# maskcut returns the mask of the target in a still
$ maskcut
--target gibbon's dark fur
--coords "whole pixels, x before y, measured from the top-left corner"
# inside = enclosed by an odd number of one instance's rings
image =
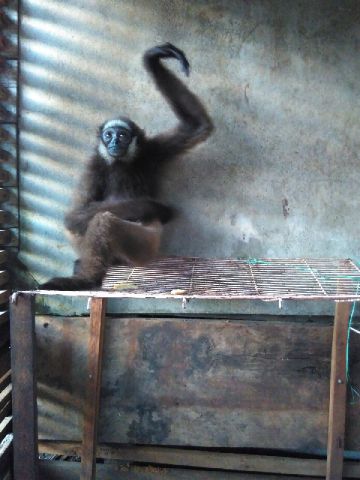
[[[65,226],[71,235],[73,244],[79,256],[73,276],[69,277],[55,277],[38,288],[42,289],[69,290],[89,289],[100,286],[107,267],[114,264],[143,265],[155,258],[159,250],[162,225],[172,219],[174,210],[156,201],[161,165],[207,139],[213,129],[212,121],[198,98],[169,70],[161,63],[161,59],[175,58],[180,62],[185,73],[189,75],[189,64],[183,52],[169,43],[148,49],[143,56],[145,68],[149,72],[158,88],[179,120],[177,127],[172,130],[150,138],[132,121],[123,117],[105,123],[99,129],[97,150],[89,161],[80,182],[72,208],[65,218]],[[110,147],[110,143],[120,143],[115,155]],[[131,142],[128,146],[123,139],[131,135]],[[106,144],[106,136],[112,139]],[[110,125],[110,134],[105,128]]]

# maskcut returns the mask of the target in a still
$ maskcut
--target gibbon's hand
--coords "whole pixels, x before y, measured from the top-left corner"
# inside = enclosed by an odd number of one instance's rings
[[[178,48],[170,43],[165,43],[165,44],[154,47],[146,51],[144,57],[150,59],[159,58],[163,59],[164,58],[175,58],[181,63],[182,69],[185,75],[189,77],[190,71],[190,65],[183,51]]]

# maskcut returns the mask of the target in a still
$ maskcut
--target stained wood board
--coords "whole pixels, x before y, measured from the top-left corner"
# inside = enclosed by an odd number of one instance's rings
[[[113,445],[98,445],[96,457],[107,460],[117,460],[129,464],[149,464],[180,468],[187,467],[228,471],[266,473],[282,475],[293,475],[325,477],[326,469],[326,459],[312,458],[304,458],[276,455],[248,453],[240,453],[209,450],[204,450],[162,447],[140,446],[120,446]],[[49,454],[71,457],[77,457],[81,455],[81,443],[39,441],[39,452]],[[344,465],[344,477],[355,478],[360,478],[360,462],[352,461],[346,461]]]
[[[106,318],[99,438],[100,443],[110,443],[237,448],[283,449],[311,453],[326,449],[332,328],[330,323],[275,321],[137,318]],[[81,437],[82,419],[81,413],[86,375],[86,361],[89,325],[88,318],[68,318],[43,316],[37,318],[36,329],[38,345],[38,374],[39,436],[43,439],[70,441],[79,441]],[[359,449],[360,436],[359,405],[350,405],[349,411],[350,424],[346,442],[346,449]],[[359,350],[353,350],[353,363],[359,362]]]
[[[178,469],[151,467],[140,467],[136,466],[132,467],[116,465],[97,464],[97,480],[190,480],[288,480],[295,480],[300,478],[303,480],[319,480],[319,477],[300,477],[256,474],[236,473],[228,473],[220,471],[203,471],[187,469]],[[42,461],[40,464],[40,476],[39,480],[78,480],[80,472],[80,463],[70,462],[52,462]]]

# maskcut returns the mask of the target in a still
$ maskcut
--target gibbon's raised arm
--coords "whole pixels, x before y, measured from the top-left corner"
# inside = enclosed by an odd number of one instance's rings
[[[184,53],[176,47],[169,43],[151,48],[144,53],[144,63],[145,67],[154,80],[157,87],[166,100],[180,122],[175,129],[163,133],[148,140],[151,146],[161,158],[167,159],[182,153],[208,138],[213,130],[213,123],[206,110],[196,95],[191,92],[179,78],[162,64],[161,60],[168,58],[175,58],[181,63],[184,73],[189,76],[190,67],[189,63]]]
[[[160,248],[163,225],[172,219],[178,209],[161,203],[157,200],[161,175],[161,161],[172,158],[205,140],[211,133],[213,126],[210,118],[200,101],[177,77],[161,63],[163,59],[174,58],[179,61],[187,75],[189,71],[189,64],[183,52],[171,44],[165,44],[148,49],[144,55],[145,66],[152,76],[157,87],[169,104],[179,121],[178,126],[173,130],[154,137],[148,138],[140,127],[127,117],[121,116],[107,120],[99,127],[96,148],[86,167],[78,185],[73,206],[65,218],[65,224],[79,257],[75,263],[73,275],[66,277],[54,277],[39,287],[44,289],[61,290],[87,289],[101,286],[105,274],[109,266],[118,264],[134,266],[142,266],[156,258]]]

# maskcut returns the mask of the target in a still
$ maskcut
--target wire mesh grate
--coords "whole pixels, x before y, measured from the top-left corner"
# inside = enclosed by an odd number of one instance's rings
[[[135,267],[115,266],[109,269],[103,283],[102,289],[118,293],[117,296],[136,297],[170,297],[178,295],[190,298],[208,298],[221,299],[225,298],[270,300],[275,299],[311,299],[315,300],[332,299],[360,299],[360,270],[351,259],[261,259],[205,259],[193,257],[168,257],[159,259],[144,267]]]

